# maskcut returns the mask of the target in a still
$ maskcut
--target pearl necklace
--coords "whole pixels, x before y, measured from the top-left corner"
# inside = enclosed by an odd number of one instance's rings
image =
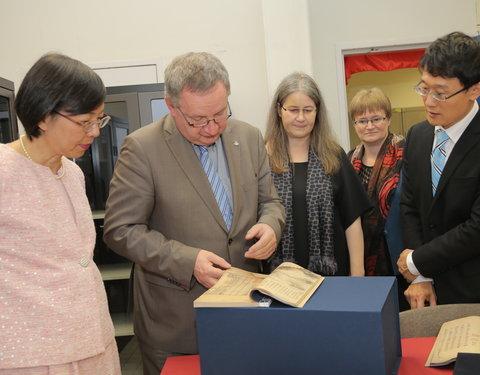
[[[22,149],[25,154],[29,160],[33,162],[33,160],[32,158],[26,149],[25,144],[24,146],[23,138],[24,136],[22,135],[19,139]],[[57,179],[61,179],[65,174],[65,167],[63,163],[63,160],[61,160],[61,173],[59,174],[54,174],[54,177]]]

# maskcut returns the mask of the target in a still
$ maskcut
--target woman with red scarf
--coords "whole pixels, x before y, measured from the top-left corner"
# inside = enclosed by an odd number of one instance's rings
[[[391,103],[387,96],[377,87],[365,90],[361,90],[355,95],[350,104],[349,113],[353,121],[356,132],[361,142],[356,148],[350,151],[348,155],[354,168],[357,171],[374,207],[362,216],[362,225],[364,236],[365,271],[367,276],[394,275],[397,271],[391,262],[399,257],[395,253],[402,250],[398,206],[399,185],[404,143],[403,137],[389,132],[389,127],[392,115]],[[393,228],[386,231],[386,227]]]

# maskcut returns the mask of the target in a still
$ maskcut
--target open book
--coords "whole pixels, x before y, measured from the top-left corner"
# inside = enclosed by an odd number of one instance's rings
[[[320,275],[316,274],[298,265],[289,262],[285,262],[280,265],[269,275],[265,275],[246,271],[233,267],[225,271],[217,283],[194,301],[194,307],[246,307],[257,306],[266,307],[270,306],[271,298],[294,307],[303,307],[304,305],[320,285],[325,278]]]
[[[480,316],[471,316],[446,322],[441,327],[435,343],[427,360],[425,366],[439,366],[446,365],[455,361],[457,357],[458,353],[480,353]]]

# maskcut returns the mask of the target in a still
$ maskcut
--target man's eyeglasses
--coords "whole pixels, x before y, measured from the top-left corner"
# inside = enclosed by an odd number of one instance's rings
[[[382,123],[382,122],[386,120],[386,117],[384,116],[382,117],[378,116],[380,117],[375,117],[371,119],[359,119],[354,121],[355,125],[366,126],[370,121],[372,124],[373,125],[378,125]]]
[[[100,129],[106,126],[107,124],[111,119],[111,117],[105,114],[103,117],[93,121],[79,121],[75,120],[69,116],[61,113],[55,110],[51,111],[61,116],[82,127],[83,127],[84,131],[87,133],[91,131],[96,127]]]
[[[212,119],[204,118],[190,121],[186,116],[181,110],[178,106],[177,108],[178,110],[182,115],[189,126],[198,128],[206,126],[211,122],[209,121],[214,121],[217,125],[224,122],[225,121],[232,116],[232,112],[229,103],[227,103],[227,107],[226,112],[227,110],[229,111],[222,114],[215,115]]]
[[[302,109],[300,108],[294,107],[290,107],[286,108],[282,105],[279,102],[279,106],[285,111],[293,117],[298,117],[302,112],[305,117],[309,117],[313,116],[316,112],[316,108],[312,107],[307,107]]]
[[[443,93],[439,93],[429,90],[428,89],[417,84],[413,87],[416,93],[424,97],[430,94],[432,98],[438,101],[443,102],[444,102],[448,99],[464,91],[468,90],[471,86],[467,86],[457,91],[450,95],[447,95]]]

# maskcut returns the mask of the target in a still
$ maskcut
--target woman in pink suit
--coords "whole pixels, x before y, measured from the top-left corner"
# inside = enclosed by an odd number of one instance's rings
[[[18,375],[75,374],[120,374],[119,359],[102,279],[98,269],[92,260],[95,241],[95,230],[85,190],[84,177],[79,167],[69,159],[81,157],[110,118],[104,114],[105,88],[100,78],[83,63],[60,54],[47,54],[39,59],[28,72],[21,85],[14,106],[27,134],[9,144],[0,144],[0,374]]]

